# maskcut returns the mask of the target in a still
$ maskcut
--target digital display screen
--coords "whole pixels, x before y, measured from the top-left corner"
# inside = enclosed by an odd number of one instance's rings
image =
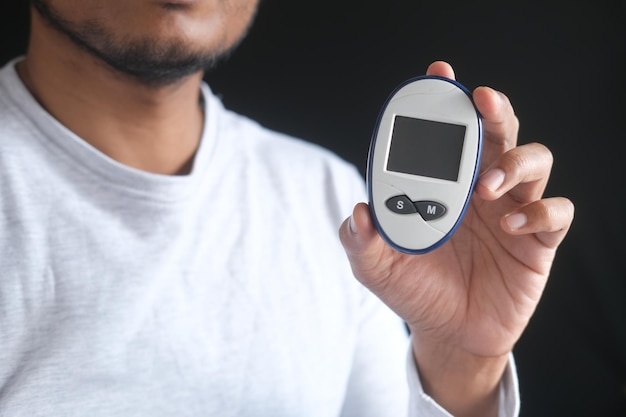
[[[407,117],[395,115],[391,143],[387,163],[387,171],[423,176],[457,182],[464,141],[466,126]]]

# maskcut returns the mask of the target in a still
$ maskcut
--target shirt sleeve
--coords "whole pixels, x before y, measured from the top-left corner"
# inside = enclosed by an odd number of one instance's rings
[[[409,388],[409,417],[451,417],[453,416],[449,413],[424,392],[419,376],[413,355],[411,345],[409,344],[406,361],[407,363],[407,372]],[[509,363],[506,369],[500,384],[499,395],[499,417],[518,417],[520,401],[517,374],[513,355],[511,354],[509,358]]]

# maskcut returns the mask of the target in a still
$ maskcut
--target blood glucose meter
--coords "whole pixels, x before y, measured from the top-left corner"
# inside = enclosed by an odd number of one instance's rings
[[[381,110],[370,144],[367,171],[367,184],[370,208],[374,222],[380,234],[389,245],[400,252],[411,254],[421,254],[435,249],[447,241],[460,225],[469,204],[480,166],[483,130],[481,118],[468,90],[456,81],[436,76],[423,76],[406,81],[395,89]]]

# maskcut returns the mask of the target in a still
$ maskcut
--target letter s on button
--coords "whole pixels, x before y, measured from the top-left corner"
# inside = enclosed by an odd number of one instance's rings
[[[387,208],[396,213],[401,214],[410,214],[417,213],[417,209],[406,195],[398,195],[400,196],[395,196],[388,199],[385,204],[386,204]]]

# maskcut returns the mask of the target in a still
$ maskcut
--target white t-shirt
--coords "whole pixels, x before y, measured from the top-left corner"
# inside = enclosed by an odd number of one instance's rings
[[[0,416],[152,416],[316,416],[405,416],[410,403],[410,415],[447,415],[421,389],[411,356],[407,356],[408,340],[402,322],[354,279],[337,235],[338,227],[364,195],[362,180],[354,168],[320,147],[273,132],[229,111],[203,86],[206,124],[191,174],[180,177],[147,173],[122,165],[102,154],[56,121],[31,97],[14,70],[15,60],[0,71]],[[502,413],[515,415],[518,402],[514,370],[508,370],[502,390]]]

